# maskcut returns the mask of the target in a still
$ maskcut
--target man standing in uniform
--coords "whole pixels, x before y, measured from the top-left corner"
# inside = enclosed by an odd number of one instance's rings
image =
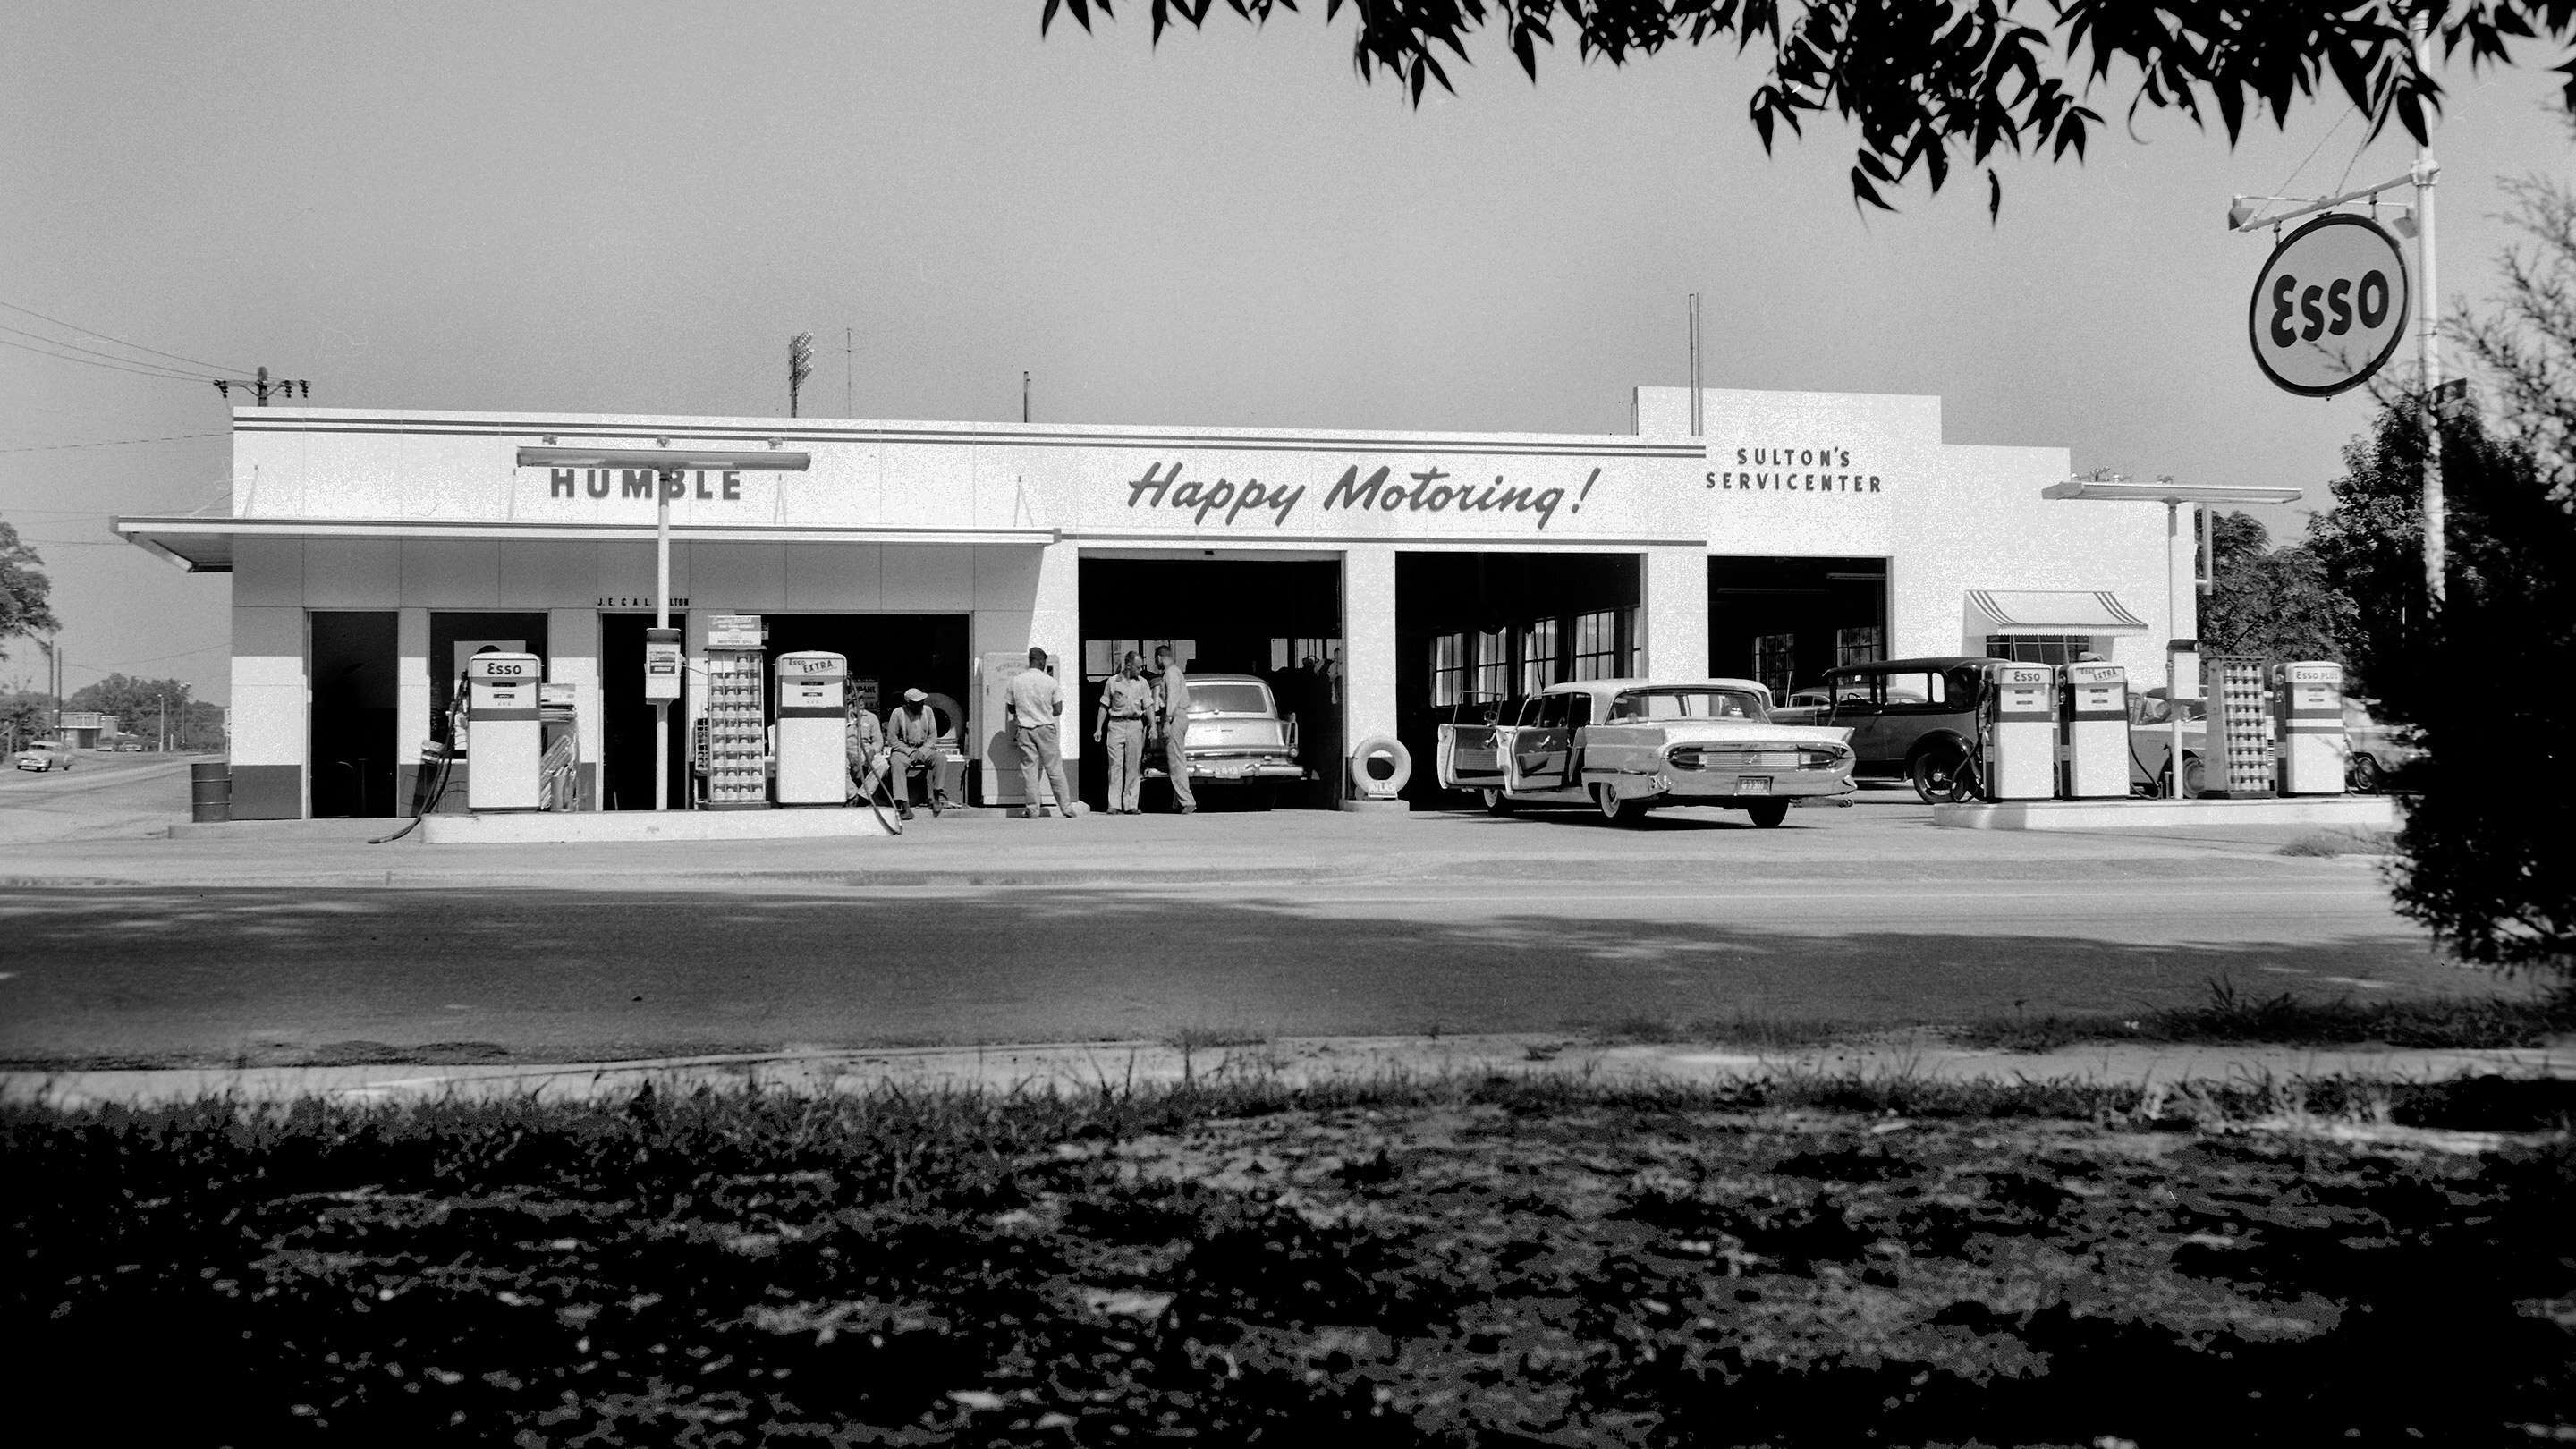
[[[1108,814],[1141,814],[1138,807],[1148,716],[1155,709],[1153,688],[1142,676],[1142,657],[1131,650],[1123,656],[1121,672],[1104,683],[1093,740],[1107,744]]]
[[[1189,770],[1185,744],[1188,725],[1188,688],[1184,672],[1168,646],[1158,646],[1155,656],[1159,680],[1157,687],[1161,730],[1164,736],[1167,769],[1178,813],[1194,813],[1196,803],[1188,781]]]
[[[927,693],[917,687],[905,690],[904,704],[889,715],[888,736],[900,817],[910,819],[916,779],[935,819],[950,802],[941,788],[941,757],[934,745],[940,733],[935,711],[929,706]]]
[[[1024,818],[1037,819],[1044,813],[1039,792],[1041,777],[1053,789],[1057,811],[1069,819],[1076,799],[1067,782],[1061,759],[1057,719],[1062,711],[1062,700],[1055,680],[1045,669],[1048,657],[1043,648],[1033,647],[1028,652],[1029,667],[1011,679],[1006,689],[1006,707],[1013,723],[1024,788]]]

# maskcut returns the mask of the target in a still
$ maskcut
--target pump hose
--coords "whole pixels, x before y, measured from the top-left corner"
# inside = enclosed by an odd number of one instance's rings
[[[384,837],[370,839],[366,843],[373,845],[389,843],[401,839],[417,828],[427,813],[434,813],[448,786],[455,754],[451,750],[441,755],[434,782],[426,791],[415,790],[415,813],[402,828]]]
[[[900,836],[905,832],[900,821],[889,820],[877,801],[877,795],[882,794],[891,802],[891,790],[892,770],[888,769],[880,776],[873,791],[865,790],[850,798],[864,801],[891,835]]]

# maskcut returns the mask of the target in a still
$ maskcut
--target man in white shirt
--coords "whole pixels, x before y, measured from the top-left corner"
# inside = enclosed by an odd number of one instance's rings
[[[1195,812],[1195,797],[1190,787],[1186,739],[1189,725],[1188,688],[1185,671],[1168,646],[1158,646],[1155,653],[1159,679],[1157,687],[1160,731],[1164,741],[1166,767],[1178,812],[1186,814]]]
[[[1153,685],[1142,677],[1142,656],[1132,651],[1124,654],[1121,672],[1104,682],[1093,739],[1106,745],[1108,753],[1108,814],[1137,814],[1148,719],[1155,709]]]
[[[1048,656],[1042,648],[1032,647],[1028,653],[1029,667],[1012,678],[1006,687],[1006,709],[1014,728],[1024,788],[1024,818],[1037,819],[1044,813],[1040,791],[1041,777],[1052,788],[1056,810],[1065,818],[1070,818],[1075,797],[1068,784],[1062,763],[1057,721],[1064,707],[1056,681],[1046,670]]]

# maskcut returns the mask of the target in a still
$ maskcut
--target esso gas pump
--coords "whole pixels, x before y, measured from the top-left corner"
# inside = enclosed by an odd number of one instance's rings
[[[849,795],[844,695],[848,676],[847,660],[842,654],[820,651],[782,653],[776,660],[776,802],[782,806],[843,806]]]
[[[2055,793],[2058,733],[2054,668],[2044,664],[1999,663],[1986,666],[1986,685],[1979,703],[1980,746],[1984,797],[1992,801],[2050,799]]]
[[[2332,662],[2289,662],[2274,666],[2272,691],[2276,725],[2280,792],[2284,795],[2324,795],[2345,793],[2350,745],[2343,713],[2342,668]]]
[[[479,812],[542,809],[541,661],[535,654],[494,652],[473,655],[466,664],[468,740],[468,809]]]
[[[2058,667],[2062,759],[2060,795],[2067,799],[2124,798],[2130,794],[2131,763],[2126,677],[2122,665],[2098,662],[2077,662]]]

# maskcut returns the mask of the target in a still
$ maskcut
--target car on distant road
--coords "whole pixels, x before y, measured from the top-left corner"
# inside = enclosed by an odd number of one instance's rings
[[[1304,779],[1304,770],[1297,758],[1297,723],[1281,717],[1269,684],[1256,675],[1212,673],[1188,675],[1188,719],[1184,741],[1193,794],[1213,788],[1217,799],[1234,792],[1254,808],[1269,809],[1280,793]],[[1159,750],[1149,751],[1143,778],[1169,779]]]
[[[68,771],[73,765],[72,751],[57,741],[37,739],[15,755],[14,766],[17,770],[47,771]]]
[[[1437,771],[1442,787],[1478,793],[1489,813],[1505,813],[1520,804],[1589,804],[1613,822],[1633,823],[1658,806],[1704,805],[1747,810],[1757,827],[1777,827],[1798,800],[1834,798],[1851,793],[1852,752],[1841,729],[1776,724],[1769,716],[1769,690],[1754,681],[1735,679],[1668,680],[1608,679],[1558,684],[1522,700],[1507,724],[1480,704],[1470,716],[1439,727]]]

